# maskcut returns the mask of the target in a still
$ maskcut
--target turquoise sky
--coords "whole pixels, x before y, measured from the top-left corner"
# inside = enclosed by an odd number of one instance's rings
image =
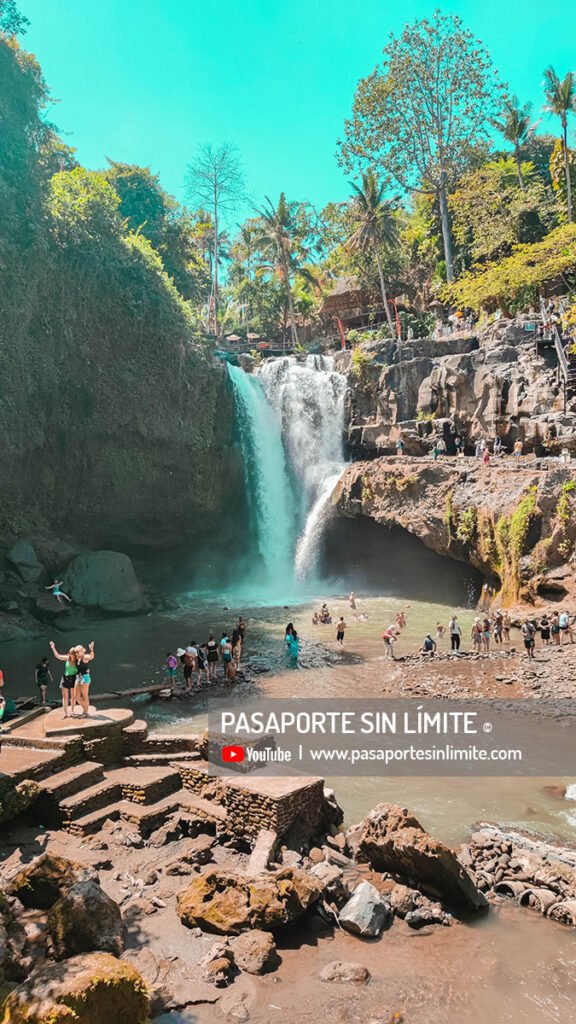
[[[291,199],[307,199],[319,205],[348,195],[347,184],[335,161],[336,142],[352,103],[356,81],[374,68],[390,30],[397,32],[405,21],[431,14],[436,4],[412,0],[402,3],[377,0],[133,0],[21,0],[19,5],[33,22],[22,44],[37,54],[57,103],[49,113],[68,143],[77,147],[80,160],[92,169],[103,165],[105,157],[152,166],[169,192],[182,199],[185,167],[198,142],[230,140],[241,149],[249,190],[257,198],[284,190]],[[548,4],[526,0],[464,0],[441,8],[459,14],[487,46],[512,91],[540,108],[542,71],[551,62],[560,75],[576,67],[576,0],[557,0]]]

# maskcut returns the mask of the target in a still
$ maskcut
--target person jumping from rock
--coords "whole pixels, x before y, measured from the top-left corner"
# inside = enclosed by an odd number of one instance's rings
[[[59,604],[62,604],[64,599],[70,603],[71,603],[71,598],[60,589],[63,584],[62,580],[58,581],[55,581],[49,586],[44,589],[51,591],[53,597],[57,600]]]

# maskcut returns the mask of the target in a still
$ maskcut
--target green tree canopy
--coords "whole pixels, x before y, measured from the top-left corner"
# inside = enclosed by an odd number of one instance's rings
[[[553,206],[548,190],[530,162],[522,162],[519,169],[513,157],[489,162],[479,169],[464,175],[449,200],[454,233],[463,265],[468,266],[509,254],[515,244],[540,241],[553,224]]]

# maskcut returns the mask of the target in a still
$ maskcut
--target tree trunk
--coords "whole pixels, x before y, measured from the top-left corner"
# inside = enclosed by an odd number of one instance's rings
[[[290,283],[288,264],[283,247],[281,250],[281,256],[286,292],[291,330],[292,342],[294,349],[298,344],[298,339],[293,299]]]
[[[569,153],[567,141],[567,120],[563,119],[563,145],[564,165],[566,182],[567,202],[567,208],[568,222],[572,224],[572,198],[570,172]]]
[[[445,184],[443,179],[438,188],[438,196],[440,211],[441,223],[446,269],[446,277],[448,283],[452,283],[454,279],[453,268],[453,263],[452,244]]]
[[[515,154],[517,169],[518,179],[521,188],[524,192],[526,188],[522,172],[521,165],[521,156],[520,147],[517,141],[515,144]]]
[[[214,264],[214,285],[213,289],[214,305],[215,332],[217,337],[219,336],[218,311],[218,290],[219,286],[218,275],[218,206],[216,189],[214,191],[214,244],[213,248],[214,252],[213,258]]]
[[[384,278],[380,257],[380,255],[377,248],[375,248],[375,253],[380,283],[382,297],[385,311],[392,338],[395,338],[395,330],[391,315]]]

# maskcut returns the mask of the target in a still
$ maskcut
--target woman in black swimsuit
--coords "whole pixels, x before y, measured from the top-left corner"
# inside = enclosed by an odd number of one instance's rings
[[[213,634],[210,634],[206,645],[208,667],[208,681],[215,681],[216,677],[216,666],[218,662],[218,645],[214,638]]]

